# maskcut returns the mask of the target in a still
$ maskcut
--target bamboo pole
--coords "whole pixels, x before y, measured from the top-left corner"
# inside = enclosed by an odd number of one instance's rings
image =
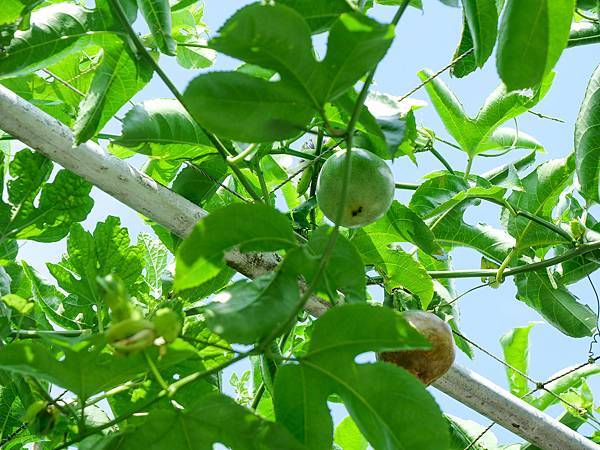
[[[125,162],[109,154],[97,144],[90,141],[75,147],[71,130],[60,122],[0,85],[0,129],[67,169],[80,176],[123,203],[180,236],[185,237],[190,233],[196,222],[207,215],[206,211],[153,180]],[[553,418],[532,407],[481,376],[455,364],[448,373],[435,384],[437,388],[483,415],[495,421],[545,450],[571,450],[600,449],[597,445],[561,424]],[[279,262],[278,256],[272,253],[243,253],[233,250],[226,254],[225,259],[229,265],[248,277],[252,278],[275,269]],[[327,310],[326,304],[314,296],[306,305],[306,310],[317,318]]]

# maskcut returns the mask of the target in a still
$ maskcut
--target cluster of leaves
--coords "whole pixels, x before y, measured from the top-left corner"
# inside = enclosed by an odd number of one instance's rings
[[[469,247],[482,254],[482,268],[467,275],[487,277],[491,285],[503,282],[502,274],[514,275],[518,298],[569,337],[592,336],[597,326],[595,313],[567,289],[599,267],[600,225],[588,210],[600,200],[600,68],[593,74],[576,124],[573,154],[531,167],[544,146],[529,134],[501,126],[536,105],[552,87],[554,66],[565,47],[598,41],[597,23],[582,29],[574,0],[463,0],[464,28],[451,71],[460,78],[483,66],[496,45],[497,67],[502,83],[488,97],[475,117],[469,117],[451,89],[428,69],[419,73],[437,113],[469,164],[464,172],[447,169],[427,175],[405,205],[395,201],[382,219],[357,230],[330,228],[317,207],[315,189],[322,160],[351,143],[389,161],[415,162],[422,151],[439,155],[437,133],[416,123],[415,112],[425,103],[367,90],[375,68],[394,40],[394,26],[380,23],[366,15],[374,2],[283,0],[243,7],[208,41],[201,6],[190,0],[96,0],[95,7],[76,1],[4,0],[0,14],[0,84],[73,129],[76,142],[110,138],[109,150],[118,157],[146,156],[143,172],[209,213],[185,239],[149,220],[157,237],[139,234],[135,245],[117,217],[109,217],[89,232],[80,224],[91,211],[90,184],[32,151],[5,152],[2,170],[0,298],[0,393],[0,445],[12,450],[34,441],[39,448],[211,448],[217,442],[232,448],[347,449],[463,449],[480,432],[478,426],[443,414],[427,390],[403,369],[383,362],[356,363],[367,352],[424,349],[430,345],[393,310],[411,308],[435,311],[458,330],[450,252],[457,247]],[[148,319],[166,305],[185,317],[183,333],[178,339],[123,356],[108,343],[105,330],[111,326],[111,315],[98,280],[110,274],[121,279],[134,305]],[[67,237],[67,253],[59,263],[46,265],[54,283],[43,280],[27,262],[18,260],[18,241],[55,242]],[[157,64],[161,55],[171,56],[185,70],[210,68],[217,52],[242,61],[235,70],[199,73],[180,95]],[[102,135],[103,128],[157,73],[169,86],[175,99],[149,99],[127,109],[119,136]],[[261,258],[260,252],[276,252],[277,268],[240,280],[226,263],[232,250]],[[599,371],[591,366],[564,379],[553,390],[591,413],[594,405],[585,378]],[[501,339],[507,362],[525,374],[528,328],[519,328]],[[465,223],[465,211],[483,201],[499,206],[502,229]],[[479,156],[501,156],[519,148],[530,154],[482,175],[471,174],[472,161]],[[252,373],[232,379],[238,402],[223,394],[222,369],[248,356],[253,364]],[[313,301],[301,286],[332,308],[318,320],[300,312]],[[377,307],[367,293],[367,280],[382,285],[389,308]],[[342,401],[351,415],[335,428],[327,405]],[[522,397],[529,389],[526,380],[509,371],[511,392]],[[398,20],[408,4],[421,9],[421,0],[378,0],[379,4],[399,6]],[[577,411],[566,410],[560,421],[576,429],[585,421]],[[140,13],[150,32],[140,37],[130,27]],[[532,405],[546,410],[556,399],[542,394],[531,399]],[[328,32],[324,57],[312,36]],[[470,344],[456,337],[457,346],[471,357]],[[592,15],[600,8],[577,2]],[[481,442],[481,448],[499,448],[495,442]],[[362,79],[366,89],[354,89]]]

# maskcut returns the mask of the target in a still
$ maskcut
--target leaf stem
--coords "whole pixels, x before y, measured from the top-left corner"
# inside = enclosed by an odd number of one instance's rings
[[[16,329],[10,331],[9,336],[17,338],[29,338],[31,339],[40,338],[44,336],[55,336],[74,337],[78,337],[87,334],[91,334],[92,330],[87,329],[81,330],[24,330]]]
[[[395,183],[395,187],[396,189],[409,190],[416,190],[418,189],[420,185],[416,183],[407,183],[397,182]]]
[[[310,185],[309,198],[316,197],[317,182],[318,183],[319,168],[320,164],[316,163],[313,169]],[[315,149],[315,157],[321,156],[324,139],[323,129],[319,129],[319,135],[318,133]],[[309,221],[313,228],[316,228],[316,212],[315,208],[312,208],[309,213]]]
[[[464,175],[464,178],[467,178],[470,174],[474,158],[475,157],[469,156],[467,164]]]
[[[502,262],[496,273],[495,278],[496,282],[499,284],[503,283],[504,277],[504,273],[506,270],[508,266],[517,253],[517,247],[514,247],[508,254]]]
[[[430,145],[429,147],[429,151],[439,160],[450,173],[454,175],[455,173],[453,169],[446,159],[432,146],[434,145]]]
[[[532,263],[509,268],[504,273],[504,277],[516,275],[550,267],[584,254],[600,249],[600,241],[590,242],[591,243],[582,244],[575,248],[566,252],[561,255],[544,260]],[[494,277],[497,273],[497,269],[481,269],[479,270],[459,270],[437,271],[429,271],[428,274],[433,278],[439,279],[452,278],[465,278],[488,277]]]
[[[270,193],[267,185],[265,180],[264,173],[261,169],[261,161],[257,160],[255,163],[256,168],[255,171],[257,177],[258,177],[262,193],[262,196],[265,204],[269,204],[270,200]]]
[[[162,376],[158,370],[158,369],[146,350],[144,350],[143,353],[147,363],[153,374],[155,378],[163,390],[168,390],[169,388],[168,384],[167,384]]]

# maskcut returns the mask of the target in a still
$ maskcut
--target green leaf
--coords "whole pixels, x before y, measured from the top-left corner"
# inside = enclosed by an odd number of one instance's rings
[[[66,237],[71,224],[82,221],[87,217],[93,205],[93,201],[89,196],[92,185],[66,170],[59,171],[52,182],[48,182],[53,168],[52,162],[41,155],[26,149],[17,153],[9,166],[9,174],[11,178],[8,182],[8,204],[0,202],[0,219],[1,241],[8,238],[27,239],[42,242],[54,242]]]
[[[448,448],[448,433],[438,407],[420,383],[402,369],[387,363],[357,364],[353,361],[357,355],[365,352],[417,348],[426,345],[426,341],[407,325],[400,315],[388,308],[357,304],[340,306],[330,310],[316,322],[308,351],[297,365],[284,365],[279,368],[275,381],[274,398],[277,421],[285,425],[306,447],[317,450],[332,448],[332,423],[326,399],[335,392],[341,398],[357,426],[374,448],[383,450],[405,448],[425,450]]]
[[[469,446],[474,450],[499,450],[498,442],[494,434],[481,425],[471,420],[465,420],[448,414],[444,414],[449,426],[451,439],[451,444],[448,450],[463,450]],[[485,434],[481,434],[485,431]]]
[[[491,54],[496,42],[498,23],[498,13],[496,5],[496,0],[462,0],[465,17],[473,40],[474,55],[478,66],[482,67]]]
[[[31,297],[48,318],[48,319],[62,328],[75,330],[87,327],[85,323],[77,319],[79,312],[78,310],[73,311],[69,306],[71,300],[59,291],[55,286],[47,284],[42,280],[32,267],[29,266],[25,261],[21,261],[21,265],[23,276],[29,283],[31,292]]]
[[[120,219],[110,215],[105,222],[98,223],[92,235],[77,223],[73,226],[67,240],[67,253],[59,264],[47,263],[48,269],[62,289],[74,295],[73,304],[68,307],[83,315],[83,320],[92,328],[96,320],[96,313],[92,310],[92,305],[103,305],[99,289],[95,281],[98,276],[104,276],[111,274],[118,276],[130,290],[130,294],[135,294],[133,287],[142,273],[142,253],[140,248],[136,246],[130,246],[130,240],[128,230],[120,227]]]
[[[100,55],[99,48],[89,47],[84,50],[68,55],[55,64],[47,67],[48,72],[66,82],[78,91],[78,93],[64,85],[55,78],[47,74],[39,74],[33,73],[3,80],[0,83],[21,97],[70,127],[74,124],[83,94],[88,92],[95,70],[99,64]]]
[[[367,450],[368,442],[362,435],[351,417],[347,417],[338,424],[335,430],[334,439],[335,444],[339,446],[343,450]]]
[[[239,405],[232,399],[222,394],[209,394],[196,400],[185,409],[171,407],[152,410],[141,424],[124,432],[105,437],[105,448],[118,448],[124,450],[133,450],[145,447],[160,450],[180,449],[213,450],[215,444],[220,443],[234,450],[253,450],[258,448],[268,450],[300,450],[304,448],[280,425],[266,421]]]
[[[344,295],[344,301],[349,303],[366,302],[366,283],[363,263],[360,255],[355,246],[342,235],[338,235],[328,263],[323,270],[316,289],[334,303],[338,301],[338,291]],[[299,276],[303,276],[307,282],[311,283],[319,272],[320,264],[327,247],[333,229],[325,226],[314,231],[306,244],[290,251],[286,256],[284,267]]]
[[[552,325],[564,334],[575,337],[591,336],[596,326],[596,317],[594,312],[586,305],[579,302],[577,298],[564,287],[555,281],[551,281],[546,271],[535,271],[514,277],[517,288],[517,298],[537,311]]]
[[[514,191],[507,201],[514,207],[527,211],[543,219],[552,222],[552,212],[558,201],[560,194],[567,186],[571,182],[575,164],[573,156],[565,158],[548,161],[539,166],[530,174],[521,180],[523,191]],[[502,218],[508,232],[516,238],[518,249],[533,246],[541,246],[565,243],[565,238],[550,230],[526,218],[512,215],[505,209],[502,214]]]
[[[497,53],[497,67],[499,75],[509,90],[513,90],[531,88],[541,83],[544,77],[551,72],[567,43],[575,4],[575,0],[533,0],[525,2],[518,0],[508,0],[500,28],[499,41]]]
[[[302,16],[309,26],[313,34],[319,33],[327,31],[339,16],[344,13],[353,12],[356,8],[349,0],[332,0],[325,2],[318,0],[277,0],[276,4],[281,4],[292,8]]]
[[[469,182],[462,177],[455,175],[445,174],[427,180],[420,185],[415,192],[412,197],[409,205],[410,209],[422,217],[430,216],[441,205],[453,199],[457,194],[470,188]]]
[[[200,69],[210,67],[213,63],[216,57],[216,52],[212,49],[195,46],[205,46],[207,43],[204,37],[206,30],[206,26],[201,22],[204,8],[195,4],[188,8],[175,11],[172,7],[172,19],[173,25],[172,29],[173,37],[177,43],[177,54],[176,58],[179,65],[187,69]]]
[[[184,93],[184,99],[189,106],[192,114],[205,128],[219,135],[246,142],[254,142],[273,141],[297,135],[303,130],[315,113],[314,108],[296,87],[284,82],[271,82],[241,73],[233,72],[216,72],[198,76],[190,82]]]
[[[171,56],[176,56],[177,45],[171,33],[172,21],[170,5],[168,0],[136,0],[141,13],[149,27],[150,31],[156,42],[160,51],[165,54]]]
[[[215,194],[219,187],[218,183],[222,183],[228,172],[227,165],[220,155],[210,155],[197,160],[194,162],[193,166],[186,167],[179,172],[173,183],[172,190],[193,202],[202,206]]]
[[[56,340],[46,343],[31,341],[16,341],[0,349],[0,363],[4,370],[33,376],[69,390],[85,400],[95,394],[110,389],[149,371],[145,357],[140,353],[129,355],[126,359],[104,351],[105,345],[102,337],[96,336],[88,339]],[[194,356],[193,346],[177,341],[169,347],[169,350],[162,359],[158,359],[158,349],[148,349],[149,355],[160,367],[167,367],[184,359]]]
[[[453,56],[453,61],[457,61],[450,69],[450,74],[455,77],[462,78],[475,71],[478,66],[475,57],[473,40],[466,17],[463,14],[463,23],[461,37],[459,44]],[[465,54],[470,51],[466,56]]]
[[[508,181],[510,181],[517,171],[527,168],[535,161],[536,153],[532,152],[516,161],[500,166],[482,174],[481,177],[496,185],[502,185]]]
[[[119,40],[104,47],[102,62],[96,71],[89,91],[81,103],[74,129],[76,145],[93,138],[120,109],[130,99],[148,83],[152,77],[153,71],[148,64],[132,55],[131,50]]]
[[[207,306],[205,314],[209,328],[229,342],[245,344],[253,344],[267,337],[273,332],[289,322],[293,313],[298,307],[298,303],[300,298],[296,276],[281,271],[261,276],[252,281],[239,281],[219,292],[212,303]]]
[[[447,130],[457,142],[463,151],[472,157],[488,149],[487,144],[494,131],[501,125],[508,120],[515,117],[531,108],[545,96],[553,80],[554,75],[550,73],[533,90],[508,92],[504,85],[498,86],[487,98],[475,118],[468,117],[460,101],[445,83],[438,76],[425,85],[433,104]],[[429,79],[433,74],[429,69],[418,72],[419,77],[423,80]]]
[[[153,158],[170,160],[185,159],[193,159],[215,149],[202,130],[176,100],[168,99],[154,99],[148,100],[128,111],[124,118],[121,136],[115,140],[111,142],[111,147],[125,147],[139,153],[147,155]]]
[[[600,203],[600,156],[599,158],[600,148],[600,65],[595,70],[590,80],[575,126],[575,162],[578,179],[581,185],[581,193],[587,200]]]
[[[375,139],[382,133],[387,149],[384,159],[394,158],[399,154],[409,155],[414,162],[413,155],[417,131],[414,111],[426,105],[425,102],[409,98],[401,101],[399,97],[377,92],[370,92],[367,97],[365,105],[376,120],[376,124],[370,124],[370,117],[364,112],[359,117],[359,122],[365,126],[364,132],[373,134],[372,129],[378,127],[381,131],[377,130]],[[351,117],[354,101],[346,107],[346,113]],[[358,131],[363,131],[361,126]]]
[[[428,305],[433,296],[433,281],[423,266],[411,256],[393,244],[402,240],[395,230],[390,232],[386,223],[377,221],[375,224],[357,231],[352,241],[362,256],[365,265],[374,265],[376,270],[383,276],[387,287],[391,289],[403,287],[419,297],[423,305]]]
[[[23,31],[17,31],[6,52],[0,53],[0,79],[20,75],[24,75],[58,62],[65,56],[90,44],[93,36],[87,32],[93,30],[94,16],[91,11],[71,3],[61,3],[51,5],[34,12],[31,17],[31,27]]]
[[[512,329],[500,338],[500,342],[503,349],[505,363],[517,369],[522,373],[527,374],[528,368],[529,332],[536,322],[533,322],[528,325],[523,327],[517,327]],[[506,371],[509,384],[510,392],[520,398],[525,396],[529,391],[528,380],[516,371],[507,366]]]
[[[175,289],[180,290],[197,286],[217,275],[224,266],[223,256],[226,251],[236,246],[243,252],[272,251],[291,248],[296,245],[296,240],[290,223],[285,216],[268,206],[261,204],[233,204],[224,208],[218,209],[198,222],[191,234],[178,248],[176,259]]]
[[[162,288],[162,277],[167,269],[169,253],[164,245],[147,233],[142,233],[138,235],[138,245],[141,249],[142,256],[144,263],[144,280],[153,293],[160,295]]]
[[[510,128],[500,127],[495,130],[484,143],[483,142],[478,149],[482,152],[496,150],[500,151],[518,149],[527,149],[542,152],[546,151],[539,141],[529,134]]]
[[[330,28],[327,53],[321,62],[314,59],[311,38],[311,30],[300,14],[287,6],[252,4],[238,11],[219,31],[219,35],[210,41],[211,48],[251,64],[276,71],[280,77],[280,81],[269,81],[239,72],[214,73],[201,75],[191,81],[184,95],[193,115],[206,128],[220,135],[248,142],[272,141],[297,135],[308,123],[314,114],[323,110],[325,103],[338,97],[349,89],[384,56],[392,40],[394,30],[388,25],[382,25],[360,14],[348,13],[340,15]],[[255,25],[269,23],[269,27]]]
[[[549,377],[551,379],[557,378],[556,380],[546,385],[546,389],[559,396],[574,387],[581,385],[588,377],[596,375],[600,373],[600,365],[594,364],[590,364],[573,371],[573,368],[567,368]],[[537,397],[531,399],[530,403],[540,410],[544,410],[559,401],[556,396],[551,394],[546,391],[542,391]],[[560,377],[558,376],[568,372],[570,374]]]
[[[467,204],[464,204],[449,211],[439,218],[431,228],[439,242],[454,247],[465,247],[472,248],[478,251],[487,258],[491,259],[499,264],[503,261],[515,244],[514,238],[504,231],[492,227],[486,224],[479,223],[474,225],[468,224],[463,219]]]
[[[363,228],[362,230],[371,235],[387,235],[386,240],[389,244],[396,242],[409,242],[417,246],[427,254],[440,258],[445,258],[445,252],[436,241],[434,235],[429,228],[417,214],[407,207],[396,201],[394,201],[385,216],[374,223]]]

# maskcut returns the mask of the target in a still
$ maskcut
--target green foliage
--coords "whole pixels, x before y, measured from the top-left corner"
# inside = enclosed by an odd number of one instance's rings
[[[236,246],[243,252],[270,251],[289,248],[295,245],[293,230],[284,216],[271,208],[260,204],[251,205],[240,204],[229,206],[216,211],[198,223],[190,235],[179,248],[177,254],[177,264],[174,288],[180,290],[195,287],[217,275],[224,266],[223,256],[224,252]]]
[[[27,239],[42,242],[52,242],[60,240],[66,236],[71,225],[85,219],[92,208],[93,201],[89,196],[92,185],[66,170],[59,171],[54,177],[53,181],[49,181],[54,166],[51,161],[41,155],[28,150],[24,150],[17,153],[8,166],[6,174],[9,178],[6,184],[7,203],[0,203],[0,227],[2,231],[1,240],[5,242],[15,239]]]
[[[509,90],[532,88],[540,84],[553,68],[567,44],[574,7],[574,0],[535,0],[527,2],[516,0],[508,0],[500,29],[499,41],[497,55],[497,66],[499,74]]]
[[[495,51],[500,83],[471,117],[439,74],[425,69],[418,75],[450,139],[423,121],[421,100],[380,92],[378,65],[392,44],[396,22],[428,19],[427,3],[423,13],[404,14],[407,5],[423,10],[422,0],[278,0],[249,4],[236,12],[216,32],[206,29],[204,5],[194,0],[4,0],[0,9],[0,84],[73,131],[73,149],[54,148],[77,159],[77,167],[110,173],[114,158],[101,165],[81,156],[97,145],[76,146],[94,140],[144,173],[118,179],[109,191],[125,203],[155,182],[171,190],[199,221],[187,236],[174,235],[172,222],[189,225],[189,215],[173,216],[148,204],[139,209],[161,223],[146,218],[137,237],[101,208],[92,215],[91,185],[35,151],[21,145],[20,124],[28,125],[29,114],[14,118],[20,125],[0,134],[0,432],[1,448],[158,449],[210,449],[217,444],[235,449],[375,449],[438,450],[536,448],[529,444],[502,445],[479,424],[444,414],[422,384],[400,367],[375,360],[379,352],[427,349],[430,344],[393,310],[422,309],[436,313],[455,331],[455,345],[472,359],[474,351],[459,323],[462,292],[456,291],[454,277],[482,279],[480,295],[513,276],[517,298],[568,339],[595,335],[597,315],[579,288],[600,266],[600,225],[593,210],[599,202],[599,68],[593,72],[575,124],[574,154],[558,153],[545,136],[530,136],[517,118],[537,106],[551,88],[558,59],[566,47],[598,43],[595,3],[570,0],[441,0],[442,4],[463,9],[452,16],[463,23],[461,38],[449,68],[454,77],[465,77],[485,65]],[[510,392],[543,411],[563,401],[559,422],[575,430],[596,419],[590,378],[600,371],[593,363],[559,371],[542,390],[527,381],[530,325],[510,330],[501,340]],[[383,203],[372,188],[381,180],[397,190],[391,206],[385,201],[376,222],[354,228],[331,224],[344,189],[371,207]],[[343,174],[331,177],[337,191],[329,205],[318,186],[325,162],[349,149],[379,161],[375,171],[352,165],[353,184],[346,187]],[[16,259],[25,240],[66,246],[64,257],[50,261]],[[412,170],[435,157],[443,169],[422,176],[417,185]],[[151,78],[169,88],[154,99],[145,94]],[[465,159],[465,172],[452,167],[444,156],[451,147],[461,151],[450,162]],[[482,263],[475,268],[462,267],[464,246]],[[330,404],[346,407],[349,417],[342,419]],[[418,52],[419,38],[399,43]],[[381,67],[403,70],[402,59]],[[187,71],[188,87],[179,84],[182,68]],[[215,70],[207,71],[219,54],[225,56]],[[489,321],[501,305],[489,304]],[[476,174],[484,159],[488,172]]]
[[[528,355],[529,345],[529,334],[535,323],[530,323],[529,325],[515,328],[503,335],[500,340],[503,350],[505,362],[510,365],[506,370],[511,393],[519,397],[522,397],[529,392],[528,380],[519,373],[510,367],[515,368],[523,374],[527,374],[529,361]]]
[[[581,185],[581,192],[586,198],[589,201],[600,203],[600,158],[597,157],[600,150],[598,143],[600,133],[599,129],[600,119],[600,65],[594,72],[591,77],[579,115],[577,119],[575,130],[575,151],[577,175]]]
[[[325,103],[340,96],[355,84],[366,71],[373,67],[386,52],[393,36],[391,28],[355,13],[342,14],[330,28],[327,56],[320,63],[313,57],[310,27],[300,15],[289,7],[251,5],[237,12],[219,31],[219,35],[210,41],[211,46],[218,51],[252,64],[277,71],[281,77],[279,81],[271,82],[239,72],[212,73],[199,76],[193,80],[185,91],[184,98],[189,105],[192,114],[204,127],[217,134],[247,142],[273,141],[297,135],[307,125],[314,114],[323,110]],[[253,25],[257,22],[270,23],[271,27],[259,29]]]
[[[515,117],[536,105],[545,95],[550,88],[554,75],[550,73],[534,87],[533,92],[525,91],[507,91],[506,86],[500,85],[488,96],[475,118],[468,117],[460,101],[444,82],[437,78],[427,84],[426,88],[434,106],[448,131],[460,146],[471,158],[496,145],[488,143],[499,126],[508,120]],[[419,73],[419,77],[424,80],[432,76],[431,70],[424,70]],[[517,148],[518,142],[508,147],[510,149]]]
[[[137,449],[143,446],[159,449],[186,448],[193,448],[201,450],[211,450],[214,443],[222,443],[235,450],[249,450],[259,448],[276,450],[281,449],[299,450],[303,448],[288,432],[278,425],[264,420],[246,410],[224,395],[212,394],[198,399],[186,409],[182,410],[172,407],[153,411],[137,428],[128,429],[124,433],[112,435],[104,439],[97,448],[113,448],[117,446],[122,449]]]
[[[428,344],[399,315],[387,309],[365,305],[349,305],[335,308],[318,320],[312,335],[310,347],[297,365],[285,365],[278,370],[275,387],[275,408],[277,419],[287,426],[297,439],[309,448],[326,449],[331,448],[332,426],[326,402],[329,395],[335,392],[341,397],[355,422],[363,434],[375,448],[396,449],[400,445],[410,448],[432,449],[446,448],[448,441],[447,430],[437,407],[420,383],[401,369],[385,363],[357,364],[353,360],[358,354],[368,351],[379,351],[405,348],[421,348]],[[412,433],[416,426],[424,432]],[[372,379],[377,379],[377,387],[372,383]]]

